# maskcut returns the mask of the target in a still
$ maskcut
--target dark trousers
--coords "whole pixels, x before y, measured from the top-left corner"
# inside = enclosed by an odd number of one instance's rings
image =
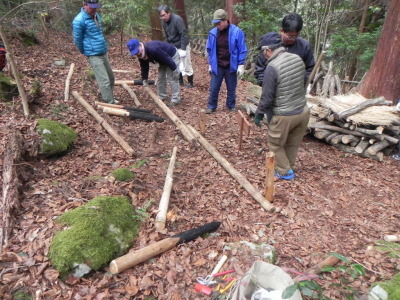
[[[225,68],[218,66],[218,76],[212,73],[211,76],[210,89],[210,93],[208,101],[208,108],[213,109],[217,109],[218,103],[218,97],[220,89],[223,79],[225,79],[226,86],[227,90],[227,96],[226,105],[229,110],[235,107],[236,101],[237,76],[236,72],[230,73],[229,67]]]

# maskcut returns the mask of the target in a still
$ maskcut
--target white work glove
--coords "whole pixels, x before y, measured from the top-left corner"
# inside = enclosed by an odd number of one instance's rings
[[[244,73],[244,65],[239,65],[237,71],[237,75],[240,79],[243,75]]]
[[[181,58],[187,57],[186,56],[186,51],[181,49],[179,49],[177,50],[180,57]]]
[[[306,95],[308,95],[311,91],[311,85],[309,84],[306,89]]]
[[[400,100],[399,98],[398,103],[396,106],[396,108],[399,112],[400,110]]]
[[[212,73],[212,70],[211,65],[209,65],[208,72],[211,76]]]

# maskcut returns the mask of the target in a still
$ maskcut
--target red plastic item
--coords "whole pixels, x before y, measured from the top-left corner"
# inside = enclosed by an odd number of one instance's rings
[[[209,287],[201,284],[200,283],[196,283],[195,287],[194,288],[196,291],[208,296],[211,295],[212,291],[213,290]]]

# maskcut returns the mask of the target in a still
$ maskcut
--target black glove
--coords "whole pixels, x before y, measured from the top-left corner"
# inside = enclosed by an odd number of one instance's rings
[[[263,120],[264,116],[263,114],[257,114],[254,118],[254,122],[256,126],[261,127],[261,121]]]

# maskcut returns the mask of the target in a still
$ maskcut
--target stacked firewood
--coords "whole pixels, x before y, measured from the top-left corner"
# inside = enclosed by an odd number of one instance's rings
[[[307,96],[308,104],[312,114],[309,124],[309,133],[313,135],[318,139],[330,144],[345,152],[356,154],[363,157],[368,157],[379,161],[383,160],[385,155],[389,155],[393,150],[399,141],[400,129],[400,113],[396,111],[395,107],[391,101],[387,101],[383,97],[375,99],[366,99],[358,94],[350,94],[346,95],[337,95],[330,98],[319,96]],[[248,102],[240,103],[240,108],[245,111],[250,115],[255,113],[261,94],[261,87],[252,84],[248,89]]]

